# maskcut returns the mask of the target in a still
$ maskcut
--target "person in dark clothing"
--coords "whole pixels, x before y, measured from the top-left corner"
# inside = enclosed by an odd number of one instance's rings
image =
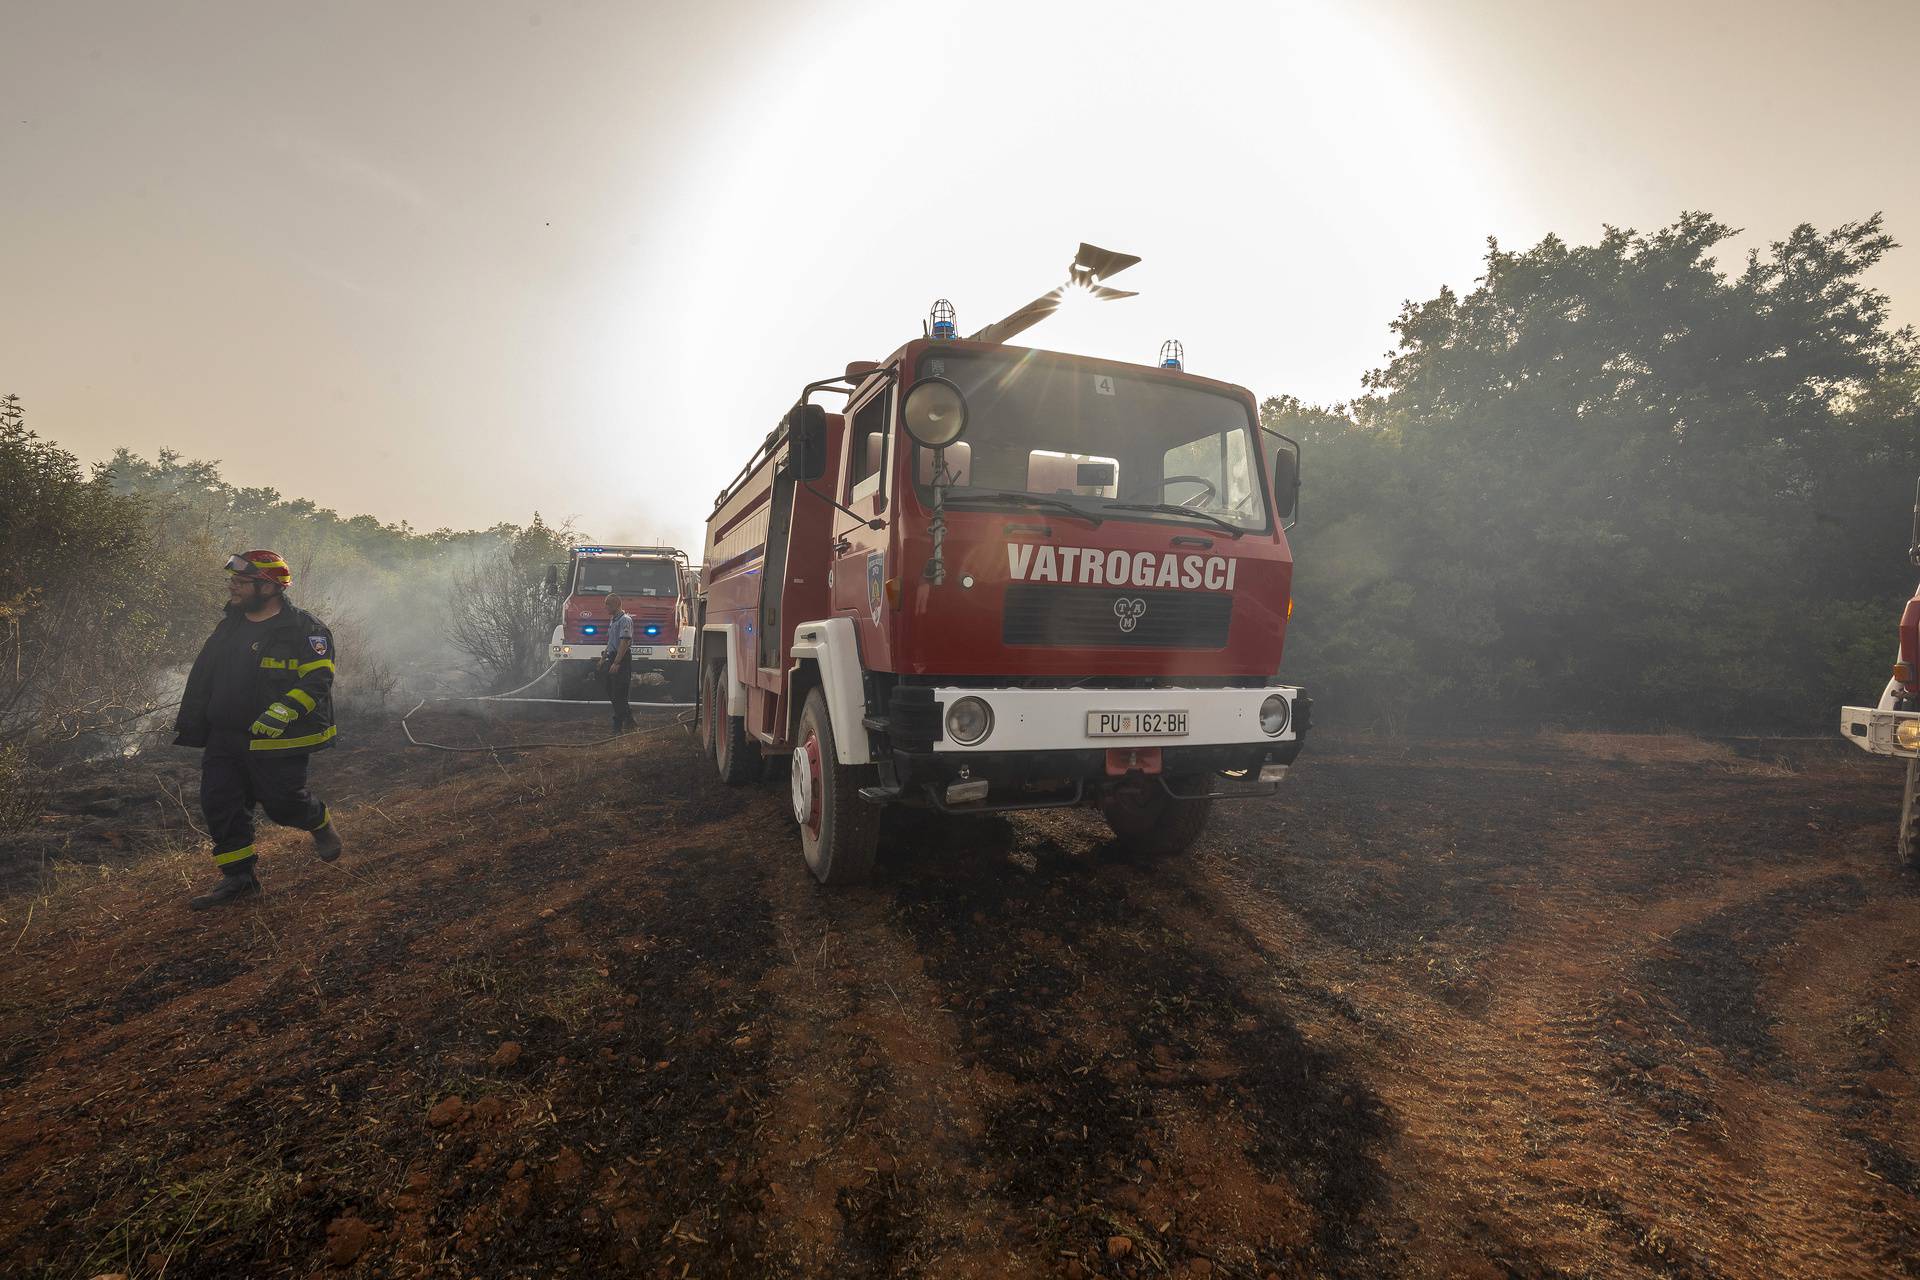
[[[336,735],[331,696],[336,657],[332,635],[323,623],[285,598],[292,576],[284,559],[271,551],[255,549],[227,561],[229,599],[225,614],[193,663],[176,722],[176,745],[203,748],[201,804],[222,878],[215,888],[191,900],[195,910],[234,902],[260,892],[252,812],[257,803],[275,823],[311,832],[317,856],[331,863],[343,846],[325,805],[308,791],[307,776],[311,754],[331,746]]]
[[[624,610],[621,598],[615,594],[608,594],[605,604],[610,621],[608,639],[597,665],[605,677],[613,718],[613,733],[617,735],[630,731],[636,725],[630,709],[633,620]]]

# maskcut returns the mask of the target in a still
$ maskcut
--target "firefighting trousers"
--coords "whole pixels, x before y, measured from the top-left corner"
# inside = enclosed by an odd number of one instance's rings
[[[203,754],[200,802],[213,844],[214,864],[224,867],[255,857],[253,809],[257,803],[274,823],[312,832],[329,822],[327,808],[308,791],[309,756],[249,751],[247,736],[216,734]]]
[[[635,722],[629,706],[632,679],[630,664],[609,668],[606,677],[606,685],[612,709],[612,730],[617,734],[633,726]]]

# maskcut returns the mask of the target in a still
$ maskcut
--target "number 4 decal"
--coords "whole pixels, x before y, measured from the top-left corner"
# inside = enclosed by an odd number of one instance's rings
[[[1094,389],[1099,394],[1113,397],[1116,393],[1113,378],[1109,375],[1095,375],[1094,380]]]

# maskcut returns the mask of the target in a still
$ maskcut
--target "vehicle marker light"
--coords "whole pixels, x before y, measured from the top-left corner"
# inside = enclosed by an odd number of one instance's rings
[[[1912,665],[1903,661],[1894,663],[1892,670],[1892,675],[1895,680],[1904,683],[1911,683],[1914,677]]]
[[[950,805],[976,802],[985,799],[990,787],[988,780],[978,779],[950,784],[945,791],[945,802]]]
[[[1267,696],[1261,705],[1259,720],[1262,731],[1270,737],[1276,737],[1285,731],[1290,717],[1290,710],[1287,700],[1283,695],[1273,694]]]
[[[983,741],[990,735],[993,725],[993,716],[990,706],[979,697],[964,697],[955,701],[948,709],[945,722],[948,735],[960,745],[971,746]]]

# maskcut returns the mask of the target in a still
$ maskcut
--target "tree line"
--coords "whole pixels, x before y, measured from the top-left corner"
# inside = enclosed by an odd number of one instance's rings
[[[1838,704],[1877,698],[1893,653],[1900,602],[1912,592],[1908,526],[1920,460],[1920,347],[1911,328],[1890,325],[1887,299],[1861,277],[1896,246],[1877,217],[1823,231],[1805,225],[1726,272],[1714,252],[1737,232],[1704,213],[1690,213],[1650,235],[1611,227],[1591,246],[1549,237],[1521,253],[1490,243],[1474,289],[1408,303],[1391,326],[1398,344],[1353,403],[1315,407],[1282,395],[1262,406],[1265,424],[1302,440],[1305,478],[1296,549],[1295,607],[1283,671],[1311,688],[1328,721],[1415,726],[1559,723],[1600,727],[1797,732],[1829,727]]]
[[[539,591],[546,565],[563,559],[571,531],[535,516],[525,527],[505,522],[483,530],[423,532],[363,516],[348,517],[268,488],[235,487],[220,476],[218,465],[163,450],[151,461],[124,449],[93,469],[30,429],[19,398],[0,399],[0,792],[30,764],[47,764],[147,737],[164,737],[184,671],[225,606],[223,563],[233,553],[266,546],[285,554],[294,573],[293,599],[327,619],[343,657],[335,701],[344,719],[382,713],[402,683],[437,690],[465,667],[496,688],[532,675],[543,655],[551,605]]]

